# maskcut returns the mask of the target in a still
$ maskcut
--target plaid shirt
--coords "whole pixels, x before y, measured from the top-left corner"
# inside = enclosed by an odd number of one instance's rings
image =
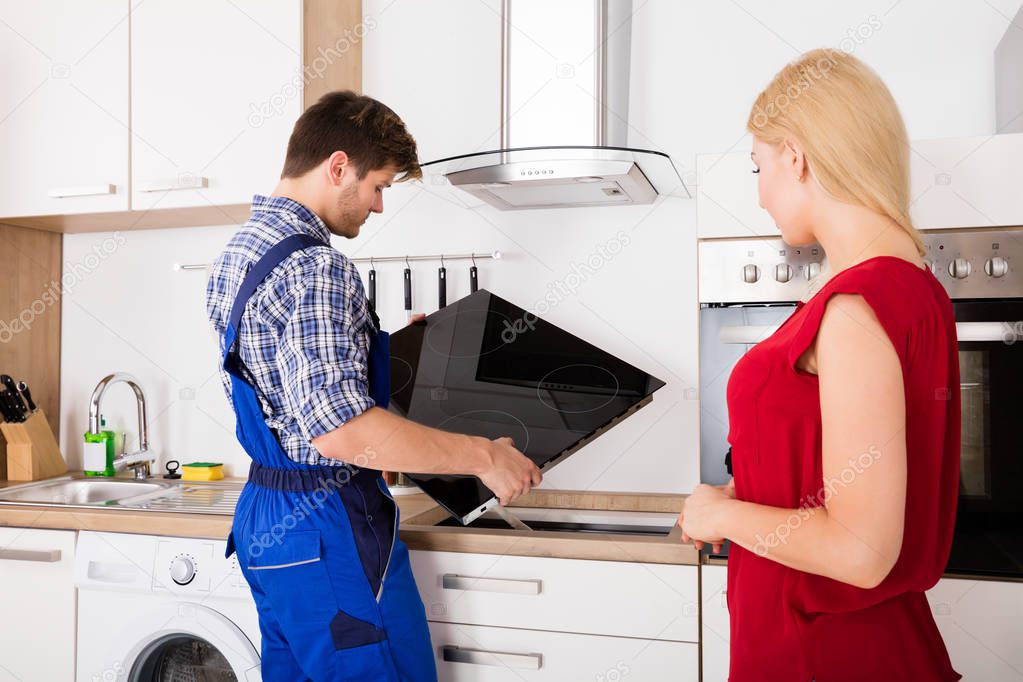
[[[267,426],[276,433],[286,455],[296,462],[314,465],[342,466],[342,460],[321,457],[310,440],[339,427],[375,404],[369,395],[367,370],[370,336],[374,329],[360,275],[350,260],[336,249],[316,246],[292,254],[270,273],[246,304],[237,332],[236,348],[258,396]],[[235,295],[248,271],[273,245],[296,232],[311,235],[329,244],[330,233],[321,219],[304,206],[288,198],[254,196],[251,219],[236,232],[210,269],[206,300],[208,317],[220,340],[221,356],[224,337]],[[231,400],[230,376],[221,366],[220,373],[229,404]]]

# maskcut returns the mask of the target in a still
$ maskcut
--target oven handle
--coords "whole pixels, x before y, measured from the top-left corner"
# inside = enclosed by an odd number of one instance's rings
[[[1020,335],[1010,322],[956,322],[958,342],[998,342],[1013,343]],[[755,344],[767,338],[777,330],[780,325],[737,325],[721,327],[719,333],[719,342],[726,344],[741,344],[748,345]]]

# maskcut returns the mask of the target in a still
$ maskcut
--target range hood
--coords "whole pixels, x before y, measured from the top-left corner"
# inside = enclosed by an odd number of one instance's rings
[[[502,0],[501,78],[501,149],[444,158],[423,164],[424,181],[434,184],[449,184],[501,210],[511,210],[651,204],[660,195],[691,197],[669,156],[662,152],[631,148],[627,146],[633,0],[595,0],[593,11],[593,145],[581,145],[512,147],[510,143],[512,70],[511,60],[512,0]]]

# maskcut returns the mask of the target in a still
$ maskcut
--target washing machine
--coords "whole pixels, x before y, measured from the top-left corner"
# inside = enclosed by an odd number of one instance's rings
[[[224,559],[225,541],[82,531],[76,547],[74,577],[78,591],[77,682],[249,682],[261,680],[259,653],[260,640],[256,605],[234,557]]]

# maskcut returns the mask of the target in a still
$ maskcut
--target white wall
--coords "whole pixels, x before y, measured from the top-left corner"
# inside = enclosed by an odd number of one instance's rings
[[[544,487],[684,492],[697,483],[699,432],[694,202],[672,199],[643,207],[512,212],[464,208],[460,197],[447,188],[428,185],[392,188],[385,196],[385,214],[370,218],[358,240],[333,243],[351,256],[502,250],[504,260],[480,262],[481,286],[530,309],[558,284],[574,288],[544,317],[669,381],[651,405],[548,474]],[[850,47],[885,77],[902,109],[912,138],[989,134],[994,131],[993,50],[1020,5],[1020,0],[974,3],[895,0],[806,4],[792,1],[764,4],[636,0],[630,143],[668,152],[690,184],[696,154],[749,146],[743,128],[751,101],[776,70],[803,50],[825,45]],[[233,437],[234,423],[216,376],[215,344],[206,326],[203,309],[204,273],[171,272],[172,263],[209,262],[231,234],[232,226],[168,231],[132,232],[65,296],[62,368],[62,444],[72,468],[79,467],[91,388],[106,373],[120,369],[137,374],[150,396],[152,445],[165,457],[226,461],[229,474],[244,475],[247,459]],[[449,0],[439,4],[412,0],[364,0],[364,12],[374,23],[364,41],[364,91],[388,103],[405,118],[420,143],[423,160],[493,148],[498,140],[498,0]],[[401,264],[378,264],[380,309],[386,327],[401,326]],[[415,309],[429,312],[436,307],[436,263],[415,266]],[[66,264],[78,263],[110,234],[66,235],[64,243]],[[105,411],[114,424],[134,432],[134,409],[127,389],[118,389]],[[629,245],[591,272],[577,269],[621,231]],[[468,292],[467,263],[448,263],[450,301]],[[839,44],[859,27],[867,37]]]

